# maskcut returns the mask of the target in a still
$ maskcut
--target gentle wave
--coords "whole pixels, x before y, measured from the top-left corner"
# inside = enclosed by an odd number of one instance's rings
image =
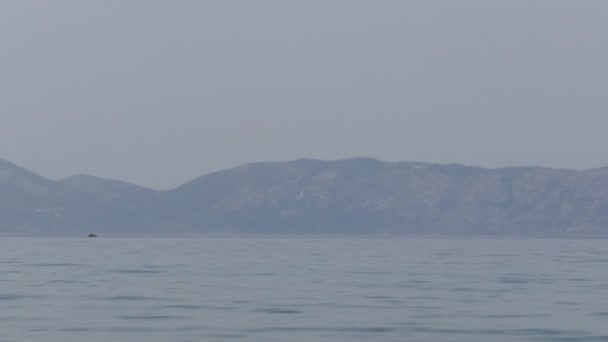
[[[0,322],[5,322],[0,333],[0,341],[94,342],[117,341],[242,341],[251,342],[274,341],[314,342],[379,341],[607,341],[605,295],[608,288],[608,274],[605,270],[608,247],[603,241],[577,240],[457,240],[261,238],[133,239],[109,238],[90,243],[77,239],[26,239],[0,240]]]

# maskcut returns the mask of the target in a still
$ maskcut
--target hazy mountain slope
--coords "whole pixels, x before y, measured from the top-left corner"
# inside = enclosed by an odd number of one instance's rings
[[[94,231],[100,234],[194,233],[296,234],[387,234],[462,235],[608,236],[608,168],[578,171],[528,167],[489,169],[459,165],[441,165],[409,162],[389,163],[367,158],[356,158],[340,161],[324,161],[305,159],[289,162],[255,163],[203,176],[170,191],[156,191],[121,182],[83,175],[69,177],[56,183],[0,160],[0,231],[5,233],[40,234],[83,234]]]
[[[20,200],[33,199],[46,195],[54,187],[54,182],[18,166],[1,159],[0,160],[0,190],[4,194],[10,195],[12,202]],[[8,199],[9,196],[2,196],[2,200]]]
[[[99,231],[119,233],[137,230],[141,231],[150,227],[148,220],[148,212],[158,198],[157,191],[142,188],[127,183],[83,175],[69,177],[58,182],[52,181],[5,161],[0,160],[0,232],[22,234],[82,234],[89,231]]]
[[[150,222],[150,212],[154,212],[160,192],[141,187],[120,181],[107,179],[86,175],[75,175],[63,179],[58,182],[58,189],[56,193],[61,213],[55,220],[55,224],[61,232],[71,231],[75,232],[90,231],[100,231],[108,233],[124,233],[148,230],[154,232],[154,222]]]
[[[49,213],[49,209],[54,198],[53,193],[56,187],[54,182],[18,166],[1,159],[0,160],[0,232],[7,231],[34,232],[46,224]]]
[[[492,170],[458,165],[436,165],[416,163],[386,163],[371,159],[358,158],[334,162],[307,160],[279,163],[256,163],[202,177],[186,184],[170,193],[176,219],[202,231],[226,231],[276,233],[380,233],[384,232],[418,234],[540,234],[544,235],[576,233],[587,234],[603,233],[608,220],[606,208],[608,203],[608,170],[592,170],[580,172],[539,168],[508,168]]]

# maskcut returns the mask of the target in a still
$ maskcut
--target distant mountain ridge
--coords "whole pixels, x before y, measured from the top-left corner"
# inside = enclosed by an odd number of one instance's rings
[[[99,234],[369,234],[376,235],[393,234],[453,236],[608,236],[608,167],[580,171],[532,167],[515,167],[491,169],[454,164],[446,165],[410,162],[384,162],[369,158],[353,158],[335,161],[306,159],[284,162],[253,163],[199,177],[172,190],[157,191],[122,182],[85,175],[72,176],[58,181],[50,180],[0,159],[0,235],[82,235],[93,231]]]

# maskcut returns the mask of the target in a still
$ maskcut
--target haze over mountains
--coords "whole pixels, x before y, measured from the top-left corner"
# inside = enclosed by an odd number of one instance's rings
[[[324,161],[305,159],[287,162],[254,163],[200,177],[172,190],[157,191],[122,182],[85,175],[75,175],[56,182],[0,159],[0,235],[84,235],[90,232],[105,234],[328,234],[408,234],[440,236],[608,236],[608,168],[579,171],[530,167],[487,169],[454,164],[448,165],[408,162],[389,163],[367,158],[355,158],[337,161]]]

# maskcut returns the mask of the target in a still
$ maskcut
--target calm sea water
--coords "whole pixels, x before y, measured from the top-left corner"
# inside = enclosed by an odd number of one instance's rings
[[[147,341],[531,341],[608,341],[608,240],[451,240],[447,239],[249,238],[4,238],[0,240],[0,342],[49,341]]]

